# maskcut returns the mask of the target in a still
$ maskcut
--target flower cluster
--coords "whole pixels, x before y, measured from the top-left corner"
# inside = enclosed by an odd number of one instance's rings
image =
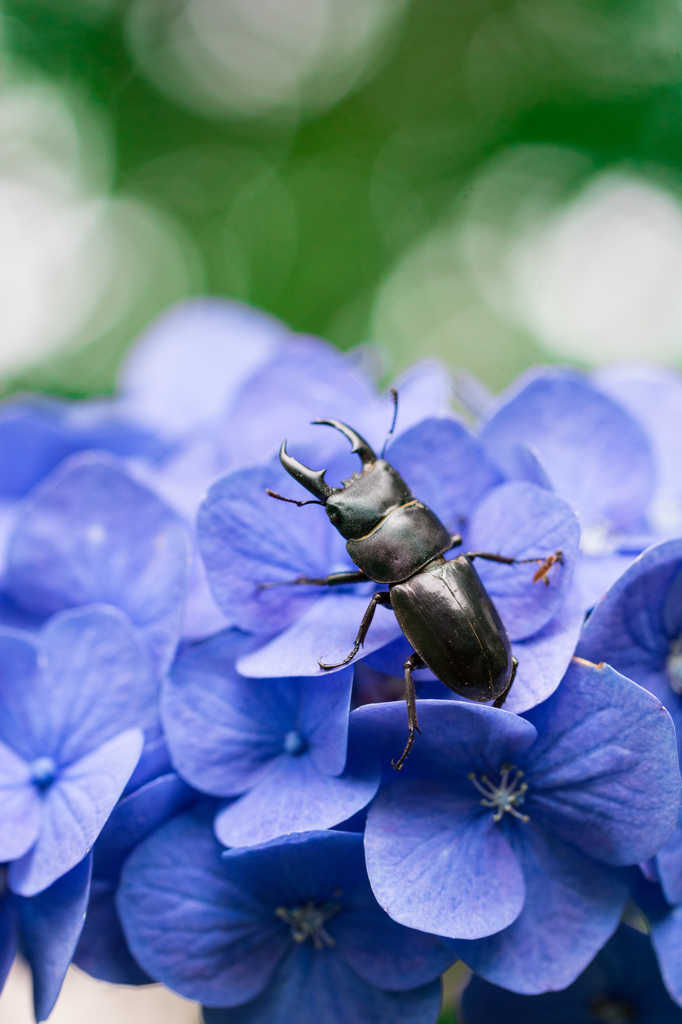
[[[400,399],[392,432],[393,399],[373,382],[371,349],[342,354],[247,307],[203,299],[170,312],[132,350],[113,399],[76,403],[21,395],[0,409],[0,562],[0,981],[20,949],[32,968],[36,1020],[48,1018],[70,962],[109,982],[137,985],[158,981],[202,1004],[206,1024],[345,1024],[362,1020],[433,1024],[441,1008],[441,974],[459,958],[476,974],[462,1003],[467,1024],[499,1019],[642,1020],[655,1001],[657,1020],[682,1020],[682,829],[678,731],[682,726],[682,380],[673,371],[630,365],[588,374],[564,368],[536,368],[497,399],[425,361],[393,383]],[[448,543],[381,582],[348,554],[409,505]],[[336,529],[328,496],[350,495],[379,463],[405,498],[396,504],[378,494],[379,525]],[[395,558],[411,557],[422,535],[405,517]],[[399,771],[408,725],[402,678],[419,731]],[[363,470],[340,432],[309,425],[312,419],[349,425]],[[286,437],[289,473],[277,454]]]

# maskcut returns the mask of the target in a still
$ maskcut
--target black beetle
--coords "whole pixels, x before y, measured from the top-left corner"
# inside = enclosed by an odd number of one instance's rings
[[[280,461],[289,474],[317,498],[313,501],[295,501],[268,490],[270,496],[299,505],[323,504],[332,524],[346,539],[346,550],[359,571],[338,572],[323,578],[300,577],[289,584],[338,585],[371,581],[388,586],[388,591],[374,592],[362,620],[352,650],[339,665],[319,664],[328,671],[348,664],[360,650],[379,604],[392,608],[403,632],[415,652],[404,663],[404,671],[409,732],[404,752],[392,767],[400,769],[413,744],[418,729],[413,671],[426,666],[455,693],[481,703],[491,701],[500,708],[511,690],[518,666],[506,629],[472,562],[476,557],[510,565],[525,562],[542,562],[533,579],[548,582],[547,573],[552,565],[562,562],[561,551],[547,557],[520,560],[488,552],[467,552],[447,561],[443,555],[463,542],[460,534],[451,535],[435,514],[414,496],[400,475],[383,457],[379,457],[356,431],[336,419],[313,421],[334,427],[350,440],[353,452],[358,454],[363,468],[337,489],[325,483],[325,470],[313,471],[289,455],[283,442],[280,452]]]

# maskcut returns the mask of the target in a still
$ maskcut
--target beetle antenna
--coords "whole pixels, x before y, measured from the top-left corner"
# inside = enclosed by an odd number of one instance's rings
[[[324,505],[324,503],[316,500],[311,500],[301,501],[285,497],[272,490],[267,488],[266,493],[272,497],[282,501],[292,503],[300,507],[311,504]]]
[[[391,388],[390,391],[394,406],[392,422],[381,451],[381,458],[383,459],[387,446],[393,434],[396,425],[398,409],[398,393],[395,388]]]

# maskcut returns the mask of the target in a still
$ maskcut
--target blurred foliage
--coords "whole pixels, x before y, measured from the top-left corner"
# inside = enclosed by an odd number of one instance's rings
[[[682,17],[674,0],[414,0],[367,80],[332,107],[300,116],[203,116],[153,87],[133,60],[124,27],[130,3],[101,0],[3,0],[3,44],[19,64],[83,94],[111,127],[115,157],[115,193],[144,199],[171,216],[191,240],[201,263],[192,289],[239,298],[271,311],[299,330],[323,335],[345,348],[368,339],[374,328],[373,314],[378,287],[409,250],[457,212],[479,167],[507,147],[531,143],[554,144],[586,152],[591,168],[664,166],[677,178],[682,167],[682,60],[679,43]],[[49,361],[18,382],[75,393],[111,387],[116,364],[132,337],[129,322],[92,345]],[[547,358],[536,340],[519,331],[511,343],[491,332],[472,345],[466,337],[453,338],[446,356],[452,365],[465,364],[498,388],[532,360]],[[394,352],[394,362],[401,365],[424,352],[416,335],[408,350]]]

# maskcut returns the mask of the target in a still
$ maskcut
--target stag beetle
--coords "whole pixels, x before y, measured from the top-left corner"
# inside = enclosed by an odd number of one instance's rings
[[[279,457],[284,469],[316,498],[312,501],[297,501],[268,490],[269,496],[299,505],[318,504],[323,505],[331,522],[346,540],[346,550],[359,571],[337,572],[322,578],[300,577],[291,581],[261,585],[342,585],[370,581],[389,586],[373,595],[363,617],[353,647],[346,658],[337,665],[319,664],[328,671],[350,663],[363,644],[378,604],[392,609],[404,634],[415,651],[404,663],[405,690],[408,715],[408,739],[401,757],[391,765],[400,770],[412,746],[418,727],[413,672],[426,666],[446,685],[457,694],[479,702],[493,701],[493,707],[501,707],[511,690],[518,666],[507,631],[472,562],[477,558],[510,565],[525,562],[541,562],[533,581],[545,580],[551,566],[562,561],[561,551],[544,558],[518,559],[480,551],[463,553],[448,561],[443,555],[463,542],[459,534],[452,535],[433,512],[415,497],[399,473],[352,428],[335,419],[313,421],[334,428],[347,437],[361,461],[361,473],[355,473],[338,489],[325,483],[325,470],[313,471],[288,454],[284,440]]]

